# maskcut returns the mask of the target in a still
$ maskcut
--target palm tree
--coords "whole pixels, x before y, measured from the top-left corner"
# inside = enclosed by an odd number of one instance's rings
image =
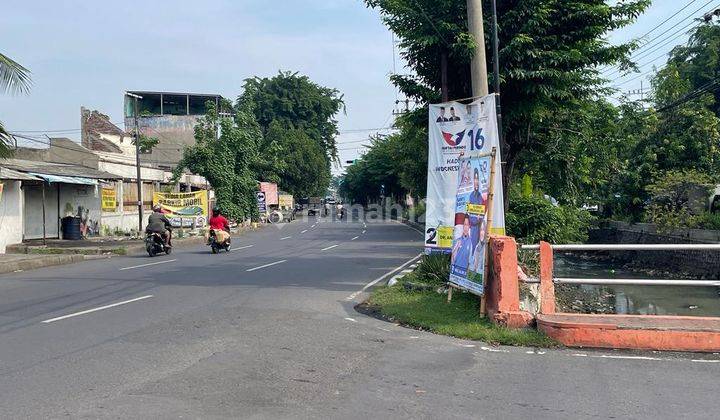
[[[0,53],[0,93],[8,93],[12,94],[25,93],[29,91],[31,82],[30,75],[30,71],[10,58]],[[4,128],[0,120],[0,157],[8,157],[13,153],[9,147],[7,142],[10,140],[10,136]]]

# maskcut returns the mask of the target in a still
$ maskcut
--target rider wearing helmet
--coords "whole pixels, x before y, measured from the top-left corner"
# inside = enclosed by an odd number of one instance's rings
[[[214,231],[218,242],[222,243],[226,241],[230,242],[230,233],[229,235],[230,228],[228,220],[221,214],[221,210],[216,206],[212,211],[213,215],[209,220],[210,229]]]
[[[148,224],[146,228],[146,233],[157,233],[161,235],[166,242],[167,246],[171,246],[170,239],[170,235],[167,233],[173,228],[168,218],[162,213],[162,209],[160,205],[155,205],[153,208],[153,213],[149,216],[148,220]]]

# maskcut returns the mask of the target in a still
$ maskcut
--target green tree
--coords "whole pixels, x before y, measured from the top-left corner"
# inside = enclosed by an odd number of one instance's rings
[[[260,156],[258,149],[258,139],[262,139],[262,133],[253,115],[243,110],[238,110],[232,118],[220,117],[213,103],[208,103],[207,115],[200,119],[195,128],[195,136],[196,144],[185,149],[183,157],[174,171],[175,179],[179,177],[183,170],[187,169],[206,178],[215,191],[218,206],[231,217],[236,219],[257,218],[257,212],[255,193],[258,188],[256,173]],[[216,139],[218,124],[220,128],[220,137]]]
[[[284,161],[278,180],[280,188],[298,197],[320,196],[324,194],[330,182],[330,168],[321,145],[309,137],[303,129],[285,127],[279,122],[274,120],[265,136],[270,144],[275,143],[281,148]]]
[[[671,52],[667,67],[677,72],[679,78],[687,82],[690,89],[697,89],[710,83],[720,80],[720,21],[711,21],[702,24],[695,29],[686,44],[675,47]],[[713,100],[708,107],[720,118],[720,89],[714,89],[711,93]]]
[[[272,122],[277,121],[285,127],[302,129],[312,139],[318,142],[329,160],[337,157],[335,137],[338,133],[335,117],[344,107],[343,96],[335,89],[321,86],[315,83],[308,78],[297,73],[279,71],[278,75],[271,78],[263,78],[257,77],[245,80],[242,94],[238,98],[237,103],[239,107],[246,107],[253,112],[260,126],[264,132],[268,131]]]
[[[504,174],[505,186],[512,179],[516,162],[526,150],[534,150],[539,147],[531,133],[546,113],[576,108],[581,101],[592,99],[604,92],[603,81],[598,72],[599,67],[619,63],[624,66],[630,65],[627,56],[636,44],[632,42],[619,45],[610,45],[606,39],[607,34],[630,23],[650,4],[650,0],[633,0],[611,4],[598,0],[513,0],[498,3],[500,80],[503,106],[504,130],[503,158],[506,162]],[[452,0],[365,0],[366,5],[378,9],[384,22],[398,37],[402,56],[414,72],[413,76],[393,75],[392,80],[405,94],[423,103],[439,101],[440,95],[441,56],[448,57],[448,90],[450,98],[463,98],[471,96],[469,66],[470,60],[477,45],[467,30],[465,2]],[[487,45],[481,46],[490,52],[490,21],[485,24]],[[484,10],[490,10],[490,2],[486,0],[483,5]]]
[[[28,93],[31,82],[29,70],[5,55],[0,53],[0,92],[13,94],[18,93]],[[10,140],[10,136],[0,120],[0,157],[8,157],[12,155],[12,151],[9,147],[7,142]]]

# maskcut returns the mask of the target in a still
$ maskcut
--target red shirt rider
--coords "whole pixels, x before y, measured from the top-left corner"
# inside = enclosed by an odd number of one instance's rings
[[[209,219],[209,224],[211,229],[218,230],[229,230],[229,223],[227,219],[218,212]]]

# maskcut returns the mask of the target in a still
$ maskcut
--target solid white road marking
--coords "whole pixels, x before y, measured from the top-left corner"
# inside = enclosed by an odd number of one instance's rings
[[[284,240],[292,238],[292,236],[285,236],[287,237],[280,238],[280,240]]]
[[[358,322],[358,321],[352,318],[347,317],[343,319],[353,322]]]
[[[235,251],[245,249],[250,248],[254,246],[252,243],[251,245],[241,246],[242,247],[231,248],[231,251]]]
[[[154,297],[152,295],[148,295],[124,301],[95,308],[83,311],[62,316],[42,321],[42,323],[50,323],[61,320],[90,313],[122,305],[146,299]]]
[[[322,249],[320,250],[324,251],[334,248],[340,245],[338,244],[334,244],[336,245],[332,245]]]
[[[359,238],[359,236],[354,236],[356,237],[351,238],[351,241],[355,240]]]
[[[299,233],[303,234],[307,232],[307,228],[306,230],[303,230]]]
[[[353,293],[345,299],[348,300],[352,300],[356,298],[360,294],[364,292],[368,289],[384,279],[402,269],[407,265],[411,263],[423,255],[422,253],[421,253],[407,261],[401,265],[390,271],[377,278],[366,285],[360,290]]]
[[[124,270],[139,268],[156,265],[168,263],[177,261],[177,259],[169,259],[171,260],[167,260],[159,261],[151,263],[143,264],[135,266],[120,268],[121,271]]]
[[[264,268],[272,266],[286,262],[288,260],[281,260],[279,261],[278,261],[270,263],[256,267],[252,268],[246,270],[246,272],[250,272],[258,270]]]
[[[403,225],[413,230],[414,230],[424,236],[425,234],[426,233],[414,227],[396,220],[392,219],[390,219],[390,221]]]
[[[509,353],[509,351],[508,350],[493,348],[483,346],[479,348],[481,349],[481,350],[490,352],[494,352]]]
[[[709,363],[720,363],[720,360],[716,360],[700,359],[692,359],[691,362]]]

